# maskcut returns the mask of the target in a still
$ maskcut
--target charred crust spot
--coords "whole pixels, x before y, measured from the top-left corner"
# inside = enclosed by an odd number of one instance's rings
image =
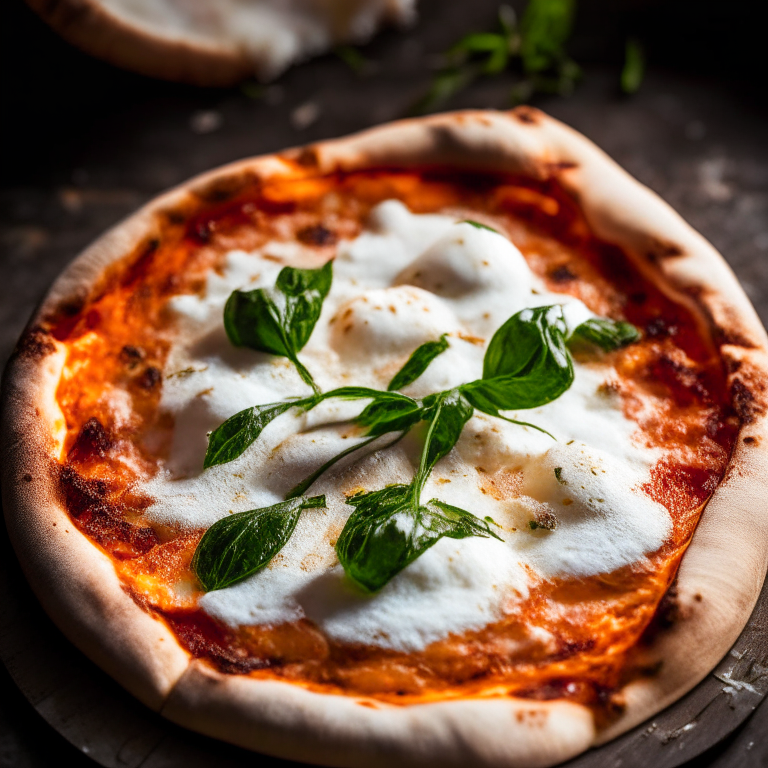
[[[644,304],[647,300],[647,294],[644,292],[634,292],[629,294],[628,298],[631,303],[638,305]]]
[[[162,375],[159,369],[154,366],[148,366],[140,376],[137,381],[138,384],[142,389],[151,390],[158,386],[162,379]]]
[[[566,641],[561,644],[557,652],[553,655],[553,659],[560,660],[566,659],[580,653],[590,651],[595,645],[597,641],[593,638],[583,639],[585,640],[571,641]]]
[[[153,529],[134,525],[122,519],[125,509],[122,505],[111,502],[107,499],[110,489],[106,481],[99,479],[85,479],[70,464],[61,468],[59,475],[59,487],[66,507],[72,516],[90,537],[109,550],[117,559],[124,559],[144,554],[152,549],[160,542]]]
[[[532,108],[523,106],[524,107],[518,107],[512,111],[513,116],[521,123],[529,125],[538,125],[540,121],[540,116],[538,112]]]
[[[554,176],[561,172],[564,171],[575,169],[579,167],[577,163],[572,161],[560,161],[554,162],[547,163],[547,167]]]
[[[304,148],[295,156],[294,161],[300,166],[307,168],[316,168],[320,166],[320,159],[318,150],[314,146],[309,146]]]
[[[758,401],[750,388],[740,379],[735,378],[731,386],[732,404],[742,424],[751,424],[756,420],[756,416],[762,413],[764,409]]]
[[[735,327],[733,326],[728,328],[718,327],[716,330],[718,345],[728,345],[740,347],[746,349],[753,349],[757,346]]]
[[[73,298],[65,301],[60,304],[57,309],[58,313],[67,317],[73,317],[79,314],[83,311],[85,304],[85,299],[81,297],[79,298]]]
[[[666,259],[683,257],[685,253],[681,247],[676,244],[669,242],[656,241],[653,245],[652,251],[648,253],[648,259],[651,261],[656,261]]]
[[[68,455],[68,460],[72,462],[86,461],[95,457],[103,458],[113,445],[112,441],[100,421],[93,416],[82,427]]]
[[[751,436],[747,436],[743,438],[743,443],[747,445],[759,445],[759,442],[758,438]]]
[[[662,629],[668,629],[678,622],[681,617],[680,602],[677,587],[674,583],[667,591],[661,600],[658,606],[655,617],[655,624]]]
[[[27,473],[22,476],[22,480],[25,482],[31,482],[33,479],[31,474]]]
[[[248,171],[235,175],[230,175],[221,177],[213,180],[206,186],[195,191],[195,192],[200,199],[208,203],[220,203],[228,201],[242,192],[248,187],[258,183],[258,176],[253,171]]]
[[[187,216],[182,211],[176,210],[170,210],[165,212],[166,221],[169,225],[178,226],[185,224],[187,220]]]
[[[131,345],[126,345],[121,349],[120,356],[120,360],[129,370],[134,368],[145,358],[145,353],[141,349]]]
[[[54,352],[56,348],[48,333],[39,327],[36,327],[29,330],[20,340],[17,349],[17,354],[22,358],[26,358],[35,361],[40,360]]]
[[[336,233],[321,224],[315,224],[300,229],[297,233],[298,240],[307,245],[322,247],[323,246],[330,246],[336,244],[338,237]]]
[[[567,283],[576,279],[577,275],[573,273],[567,265],[563,265],[554,269],[549,275],[551,280],[556,283]]]
[[[193,229],[192,236],[199,244],[206,244],[210,242],[216,222],[205,220],[196,223]]]

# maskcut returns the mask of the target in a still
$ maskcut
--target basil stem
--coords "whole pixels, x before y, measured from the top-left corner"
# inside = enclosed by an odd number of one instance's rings
[[[290,499],[303,495],[314,483],[323,474],[343,458],[357,451],[365,448],[379,438],[379,434],[347,448],[329,460],[303,480],[287,493],[285,498]],[[390,447],[400,440],[404,436],[405,432],[401,432],[395,439],[383,446],[377,450],[382,450]]]

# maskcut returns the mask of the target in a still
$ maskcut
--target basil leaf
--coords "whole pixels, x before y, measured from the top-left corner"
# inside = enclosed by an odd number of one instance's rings
[[[258,438],[265,427],[275,418],[293,407],[298,407],[309,411],[325,400],[334,398],[345,399],[372,399],[383,402],[400,402],[406,405],[408,409],[418,411],[418,405],[414,400],[398,393],[387,393],[365,387],[344,387],[311,397],[267,404],[246,409],[237,413],[228,419],[211,433],[204,463],[204,468],[229,462],[237,458]],[[374,420],[369,419],[371,428],[367,435],[378,435],[404,428],[394,424],[389,428],[381,429],[382,418]],[[409,425],[418,421],[418,417],[412,418]],[[362,426],[369,426],[366,421]]]
[[[568,340],[568,347],[575,348],[581,345],[596,346],[605,351],[612,351],[626,346],[639,340],[641,336],[636,327],[628,322],[605,319],[592,318],[577,326]]]
[[[302,378],[318,394],[318,389],[309,373],[297,358],[297,353],[306,345],[321,313],[323,302],[330,290],[332,279],[332,262],[328,261],[322,268],[313,270],[284,267],[279,274],[274,289],[261,288],[246,292],[237,290],[231,294],[225,306],[224,321],[225,329],[230,340],[235,346],[244,346],[260,351],[286,357],[293,362]]]
[[[438,461],[450,452],[458,440],[465,425],[473,413],[473,408],[458,388],[424,398],[423,404],[430,422],[417,474],[414,483],[414,496],[417,502],[426,479]]]
[[[206,591],[221,589],[250,575],[266,565],[285,545],[294,531],[302,510],[325,506],[325,496],[293,498],[272,506],[231,515],[217,522],[208,529],[196,548],[192,561],[192,568]]]
[[[498,329],[491,340],[484,359],[483,378],[462,386],[460,391],[473,406],[490,415],[498,415],[498,411],[533,408],[550,402],[564,393],[573,383],[573,362],[565,343],[566,327],[561,306],[556,305],[520,310]]]
[[[466,223],[478,229],[486,230],[497,234],[501,234],[497,230],[491,227],[476,221],[472,220],[464,220],[458,223]]]
[[[366,590],[372,592],[378,591],[390,580],[443,537],[458,539],[474,536],[499,538],[488,528],[488,523],[459,508],[434,500],[427,505],[420,505],[413,500],[413,488],[409,485],[394,485],[380,490],[351,497],[347,503],[355,507],[336,544],[337,555],[348,576]]]
[[[428,341],[418,347],[399,371],[393,377],[388,386],[388,391],[400,390],[420,377],[435,358],[448,349],[447,334],[443,334],[438,341]]]
[[[305,398],[251,407],[235,414],[224,422],[210,434],[204,464],[205,468],[229,462],[239,457],[259,436],[265,427],[278,416],[293,407],[305,407],[314,403],[315,398]]]
[[[366,429],[366,436],[378,436],[395,431],[405,431],[422,419],[423,410],[416,401],[401,395],[402,399],[376,398],[370,403],[354,421],[357,425]]]
[[[520,53],[526,73],[542,72],[556,65],[566,58],[564,45],[570,35],[576,4],[575,0],[530,0],[523,15],[520,25],[521,40]]]

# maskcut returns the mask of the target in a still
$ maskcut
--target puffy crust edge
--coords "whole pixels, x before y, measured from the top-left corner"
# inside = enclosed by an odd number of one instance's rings
[[[758,598],[768,559],[768,513],[762,501],[768,475],[768,425],[763,378],[768,371],[768,339],[752,307],[722,257],[657,196],[627,174],[583,136],[535,110],[520,108],[509,113],[465,112],[397,123],[338,140],[236,163],[201,176],[158,198],[99,239],[60,276],[32,321],[7,369],[4,382],[2,434],[3,494],[9,531],[23,566],[44,607],[72,641],[142,701],[182,725],[255,750],[312,762],[342,766],[375,765],[397,761],[410,764],[549,766],[619,735],[676,700],[702,679],[736,640]],[[639,269],[652,272],[674,294],[703,308],[716,334],[733,342],[722,347],[732,382],[739,380],[750,393],[741,413],[744,424],[726,477],[710,499],[677,577],[678,621],[658,635],[647,650],[648,659],[662,662],[661,672],[624,688],[627,706],[621,719],[597,734],[589,710],[566,702],[536,702],[507,699],[473,699],[396,708],[348,697],[322,695],[284,683],[223,675],[188,657],[163,624],[147,614],[123,591],[107,556],[73,527],[64,533],[68,519],[55,490],[57,410],[54,395],[61,364],[53,341],[36,339],[36,325],[65,301],[83,299],[107,265],[126,255],[137,243],[155,235],[161,214],[241,178],[314,175],[338,170],[428,165],[519,173],[545,179],[555,174],[580,204],[597,235],[627,248]],[[79,565],[86,560],[94,565],[85,575]]]
[[[228,87],[256,74],[261,80],[271,80],[297,60],[277,65],[271,61],[266,53],[249,55],[236,41],[207,42],[165,33],[161,28],[143,28],[113,14],[97,0],[26,0],[27,4],[50,26],[66,40],[85,52],[119,67],[152,77],[206,87]],[[395,0],[389,0],[382,9],[380,21],[406,22],[410,15],[407,9],[399,8]],[[347,37],[336,42],[348,42]]]

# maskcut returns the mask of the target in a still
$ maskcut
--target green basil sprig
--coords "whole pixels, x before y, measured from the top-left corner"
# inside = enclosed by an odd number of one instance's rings
[[[489,527],[487,522],[462,509],[434,499],[425,504],[414,502],[412,485],[393,485],[380,490],[351,497],[347,501],[354,509],[335,546],[338,558],[350,578],[369,592],[377,591],[402,570],[443,537],[458,539],[474,536],[499,538]]]
[[[233,291],[225,305],[224,316],[225,329],[230,340],[236,346],[244,346],[260,351],[286,357],[295,365],[303,381],[318,395],[319,390],[309,372],[298,359],[297,354],[307,343],[320,315],[323,303],[330,290],[332,281],[332,262],[328,261],[322,268],[314,269],[283,268],[279,274],[274,289],[261,288],[249,291]]]
[[[292,498],[269,507],[233,514],[218,521],[207,530],[197,547],[192,560],[192,567],[204,589],[210,591],[224,588],[254,573],[266,565],[283,547],[292,535],[302,511],[306,509],[322,507],[326,505],[324,496]]]
[[[622,348],[638,341],[642,337],[634,325],[624,321],[615,321],[603,318],[591,318],[575,328],[568,341],[568,346],[572,349],[576,349],[581,346],[593,346],[598,347],[604,351],[612,351]]]
[[[425,482],[437,462],[454,447],[474,410],[457,388],[425,399],[422,414],[429,424],[418,470],[411,484],[390,486],[382,490],[353,496],[346,502],[355,507],[337,542],[336,549],[339,560],[350,578],[370,592],[379,590],[398,573],[444,536],[459,538],[475,536],[500,538],[488,528],[487,522],[467,511],[434,499],[425,505],[419,502]]]
[[[424,486],[435,465],[454,447],[476,407],[484,413],[552,435],[535,425],[506,417],[499,411],[530,409],[553,401],[572,385],[574,374],[570,346],[592,345],[604,350],[616,349],[638,340],[639,332],[628,323],[594,318],[578,326],[569,338],[561,305],[524,309],[508,319],[494,334],[485,354],[482,379],[417,400],[394,391],[416,380],[448,345],[446,337],[420,346],[393,379],[387,392],[364,387],[344,387],[304,398],[253,407],[234,415],[210,435],[205,467],[232,461],[251,445],[273,419],[292,408],[312,409],[328,398],[371,400],[353,421],[367,438],[341,451],[289,491],[283,504],[229,517],[212,526],[199,545],[192,563],[205,589],[218,589],[261,568],[288,542],[302,509],[324,504],[324,497],[307,497],[303,495],[321,475],[345,457],[372,444],[383,435],[394,434],[394,439],[379,449],[391,446],[421,420],[429,423],[417,471],[410,485],[396,485],[350,498],[347,502],[355,508],[342,532],[335,548],[347,575],[368,591],[376,591],[441,538],[498,537],[488,526],[490,519],[481,520],[467,511],[432,498],[426,505],[420,501]],[[312,331],[302,330],[304,344]]]
[[[419,406],[415,400],[399,393],[382,391],[363,387],[344,387],[310,397],[251,407],[235,414],[224,422],[210,434],[203,468],[232,461],[240,456],[260,435],[263,430],[271,421],[292,408],[298,408],[309,411],[325,400],[336,398],[345,400],[372,399],[371,403],[354,422],[367,429],[365,436],[376,436],[403,429],[406,422],[410,426],[419,420]]]

